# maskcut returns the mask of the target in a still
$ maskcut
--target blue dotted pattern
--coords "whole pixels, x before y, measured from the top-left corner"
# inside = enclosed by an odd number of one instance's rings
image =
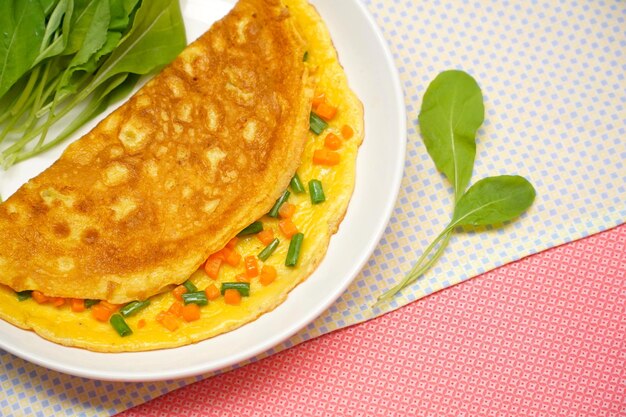
[[[409,122],[406,168],[400,198],[381,242],[359,277],[329,310],[286,343],[272,349],[248,363],[333,330],[368,319],[516,259],[621,224],[626,218],[626,79],[626,2],[617,0],[565,0],[557,2],[550,0],[362,0],[374,15],[392,49],[404,88]],[[383,309],[371,309],[375,297],[403,276],[423,250],[448,222],[452,204],[451,188],[443,176],[436,171],[420,139],[416,121],[425,87],[439,72],[453,67],[471,73],[483,88],[487,119],[478,134],[478,154],[472,183],[484,176],[517,173],[530,179],[539,193],[533,208],[519,220],[499,229],[487,228],[479,233],[469,230],[455,235],[440,262],[411,288]],[[0,414],[7,416],[76,416],[111,415],[208,376],[158,383],[108,383],[68,376],[40,368],[0,350]]]

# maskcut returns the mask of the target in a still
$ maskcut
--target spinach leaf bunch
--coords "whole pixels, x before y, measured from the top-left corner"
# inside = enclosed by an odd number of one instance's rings
[[[11,142],[0,153],[0,164],[5,170],[14,164],[46,151],[64,140],[84,124],[105,110],[110,103],[130,93],[141,75],[154,71],[173,60],[186,44],[185,29],[178,0],[7,0],[0,2],[0,143]],[[64,130],[52,140],[46,140],[49,128],[59,122],[82,102],[87,102],[77,115],[64,124]]]
[[[397,285],[387,291],[378,298],[378,303],[392,299],[397,293],[413,283],[432,267],[442,255],[454,231],[461,227],[496,226],[512,220],[524,213],[532,204],[536,195],[534,187],[524,177],[504,175],[483,178],[466,190],[471,178],[476,154],[476,133],[484,120],[484,108],[482,92],[474,79],[464,71],[450,70],[441,73],[431,83],[425,93],[419,117],[419,123],[424,143],[438,170],[442,172],[453,185],[455,206],[450,222],[425,250],[412,269]]]

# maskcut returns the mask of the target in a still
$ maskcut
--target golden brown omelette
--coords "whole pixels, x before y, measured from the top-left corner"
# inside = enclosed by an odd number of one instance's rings
[[[18,274],[19,287],[0,277],[8,286],[0,286],[0,317],[20,327],[33,330],[53,342],[105,352],[153,350],[196,342],[237,328],[279,305],[291,290],[311,274],[324,257],[330,239],[343,219],[355,184],[356,155],[363,138],[363,108],[350,88],[325,24],[307,0],[255,1],[241,0],[231,12],[126,104],[68,151],[45,175],[49,190],[39,176],[0,207],[0,227],[19,221],[22,227],[10,226],[11,233],[38,242],[43,261],[30,265],[34,258],[11,260],[12,272],[23,268],[40,273],[36,286]],[[80,264],[82,250],[93,250],[92,267],[100,271],[118,267],[115,273],[84,277],[69,268],[62,275],[59,266]],[[53,281],[69,292],[61,299],[46,291],[51,262],[56,262]],[[291,192],[275,217],[265,215],[285,189]],[[23,243],[0,242],[0,254],[7,262],[13,258],[4,253],[11,244],[14,252],[27,249]],[[296,265],[287,265],[298,232],[303,238]],[[241,229],[257,219],[264,230],[235,238]],[[129,329],[123,338],[112,326],[112,318],[122,319]],[[110,281],[99,290],[105,295],[86,294],[87,286]],[[316,201],[310,186],[317,181],[326,198]],[[75,179],[68,189],[49,172]],[[126,125],[136,132],[153,131],[146,137],[124,134]],[[185,281],[185,285],[152,295],[168,284]],[[88,298],[125,302],[131,299],[142,300],[118,306]],[[124,265],[146,271],[131,277]],[[127,149],[128,138],[142,148],[134,152]],[[25,231],[33,219],[40,219],[35,231]],[[303,188],[290,181],[296,169]],[[309,113],[321,116],[309,128]],[[182,271],[186,261],[191,271],[172,276],[173,271]],[[242,290],[223,290],[228,286],[243,286]],[[99,233],[86,234],[86,224]],[[16,294],[14,290],[39,290]]]
[[[36,289],[50,296],[95,298],[120,303],[150,296],[189,277],[210,254],[222,248],[235,231],[240,230],[267,212],[288,184],[299,163],[308,128],[312,87],[303,56],[306,46],[287,8],[278,0],[242,0],[230,14],[182,52],[176,60],[88,134],[70,146],[55,164],[25,185],[0,206],[0,229],[6,238],[0,241],[0,282],[18,291]]]

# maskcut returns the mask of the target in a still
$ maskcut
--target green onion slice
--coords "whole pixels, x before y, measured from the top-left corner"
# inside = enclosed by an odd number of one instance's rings
[[[302,244],[304,236],[303,233],[296,233],[292,238],[289,246],[288,253],[286,258],[285,265],[289,267],[293,267],[297,264],[300,254]]]
[[[292,179],[290,183],[290,186],[293,192],[297,194],[302,194],[306,192],[303,184],[298,174],[296,173]]]
[[[208,304],[208,300],[204,291],[199,291],[195,292],[182,294],[183,301],[185,305],[190,304],[196,304],[200,306],[204,306]]]
[[[99,303],[99,300],[91,299],[85,299],[84,302],[86,308],[89,308]]]
[[[17,297],[20,302],[28,299],[31,298],[32,292],[32,290],[26,290],[24,291],[16,292]]]
[[[131,329],[120,314],[115,314],[111,316],[109,321],[112,326],[121,337],[129,336],[133,333]]]
[[[287,201],[291,193],[287,190],[285,190],[281,196],[276,201],[274,205],[268,214],[269,217],[277,218],[280,207]]]
[[[188,280],[184,282],[183,285],[187,290],[189,293],[196,292],[198,291],[197,287],[189,280]]]
[[[271,242],[258,254],[258,258],[263,261],[266,261],[272,254],[276,249],[278,247],[279,243],[280,242],[278,238],[276,238]]]
[[[242,230],[237,236],[240,237],[254,234],[258,233],[263,230],[263,223],[260,221],[256,221],[251,224]]]
[[[134,301],[127,304],[120,309],[120,314],[124,317],[129,317],[137,313],[145,308],[150,305],[149,299],[144,301]]]
[[[310,115],[310,130],[314,132],[317,135],[319,135],[328,127],[328,123],[327,123],[315,113],[311,112]]]
[[[248,297],[250,292],[250,284],[248,283],[234,282],[224,282],[226,283],[222,283],[221,290],[221,294],[224,295],[226,290],[230,289],[234,289],[238,291],[241,295],[241,296]]]
[[[309,52],[307,51],[306,50],[303,56],[303,62],[306,62],[308,60]]]
[[[318,204],[323,202],[326,200],[321,181],[315,179],[310,181],[309,182],[309,188],[310,196],[312,204]]]

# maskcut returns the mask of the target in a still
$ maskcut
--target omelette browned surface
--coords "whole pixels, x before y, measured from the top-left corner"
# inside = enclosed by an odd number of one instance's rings
[[[146,298],[173,284],[186,280],[210,254],[222,248],[229,238],[267,211],[287,185],[300,162],[309,123],[310,102],[313,93],[303,56],[306,47],[289,11],[279,0],[241,0],[233,10],[198,40],[186,48],[176,60],[88,134],[70,146],[54,165],[22,187],[0,207],[0,282],[16,290],[38,290],[50,296],[102,299],[117,303]]]

